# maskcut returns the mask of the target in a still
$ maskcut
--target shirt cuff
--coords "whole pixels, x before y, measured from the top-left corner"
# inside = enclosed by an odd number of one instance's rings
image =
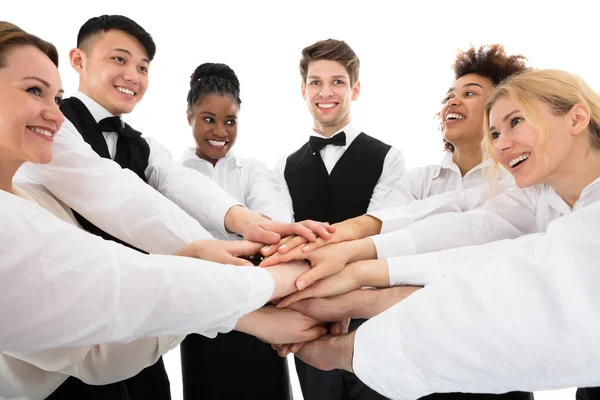
[[[394,207],[372,212],[368,212],[367,214],[380,220],[382,224],[380,233],[385,233],[401,229],[415,222],[414,221],[413,213],[409,212],[405,207]]]
[[[428,253],[411,256],[387,258],[389,278],[389,287],[406,285],[424,286],[432,283],[441,277],[438,265],[438,257],[433,253]]]
[[[409,255],[414,255],[416,252],[416,245],[413,237],[411,233],[405,230],[399,230],[369,237],[373,242],[376,248],[377,256],[379,259],[402,256]]]

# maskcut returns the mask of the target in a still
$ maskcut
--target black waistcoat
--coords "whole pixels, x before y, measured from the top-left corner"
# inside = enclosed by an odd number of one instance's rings
[[[72,97],[61,101],[60,108],[65,116],[75,127],[82,137],[92,148],[98,155],[104,158],[111,159],[106,142],[101,131],[97,130],[97,124],[93,116],[84,104],[78,98]],[[117,150],[114,162],[115,161],[123,168],[129,169],[136,173],[146,183],[145,171],[147,167],[150,153],[150,148],[146,141],[142,137],[130,139],[120,135],[117,142]],[[105,232],[90,222],[74,210],[73,211],[75,216],[80,225],[87,231],[103,238],[107,240],[111,240],[132,248],[134,247]]]
[[[301,221],[307,219],[326,222],[335,223],[364,214],[368,208],[373,191],[381,175],[385,158],[391,147],[384,143],[361,132],[348,147],[329,174],[319,153],[312,154],[308,142],[287,158],[284,174],[293,203],[295,221]]]

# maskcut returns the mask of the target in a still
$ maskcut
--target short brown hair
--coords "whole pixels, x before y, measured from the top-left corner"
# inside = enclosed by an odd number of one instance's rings
[[[360,62],[358,57],[351,47],[342,40],[328,39],[319,41],[307,47],[302,50],[302,57],[299,65],[302,82],[306,83],[308,66],[311,61],[326,60],[331,61],[336,61],[343,65],[348,73],[350,78],[350,84],[353,85],[358,81]]]
[[[6,55],[9,50],[14,47],[25,46],[33,46],[37,48],[49,57],[52,62],[58,67],[58,53],[56,47],[52,44],[43,40],[36,36],[26,32],[14,24],[4,21],[0,21],[0,68],[6,67]]]

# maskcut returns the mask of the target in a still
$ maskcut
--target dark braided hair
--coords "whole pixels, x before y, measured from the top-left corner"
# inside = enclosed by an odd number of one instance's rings
[[[191,111],[194,105],[201,100],[204,95],[216,93],[221,95],[228,94],[232,96],[239,108],[241,104],[240,93],[240,83],[235,73],[228,65],[220,63],[204,63],[197,67],[191,77],[190,88],[187,99],[188,105],[188,109]]]
[[[469,74],[476,74],[490,79],[495,86],[510,76],[528,69],[527,62],[527,58],[521,55],[508,55],[505,50],[503,44],[493,44],[489,45],[484,45],[476,49],[472,46],[466,50],[459,50],[452,66],[455,80]],[[454,152],[454,146],[450,143],[444,140],[444,150]]]

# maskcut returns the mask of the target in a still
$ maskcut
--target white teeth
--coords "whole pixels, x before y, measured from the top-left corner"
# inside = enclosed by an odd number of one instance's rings
[[[52,137],[53,135],[51,131],[39,128],[33,127],[28,128],[34,132],[47,137]]]
[[[446,116],[446,120],[463,120],[466,118],[462,115],[457,113],[448,113]]]
[[[226,141],[222,141],[208,140],[209,144],[216,147],[223,147],[225,146],[227,142]]]
[[[509,166],[512,167],[521,161],[528,159],[530,155],[530,153],[527,153],[513,159],[508,162]]]
[[[320,108],[331,108],[335,106],[337,104],[333,103],[319,103],[316,105]]]
[[[123,93],[133,96],[135,95],[135,91],[134,93],[132,90],[121,87],[116,87],[117,90]]]

